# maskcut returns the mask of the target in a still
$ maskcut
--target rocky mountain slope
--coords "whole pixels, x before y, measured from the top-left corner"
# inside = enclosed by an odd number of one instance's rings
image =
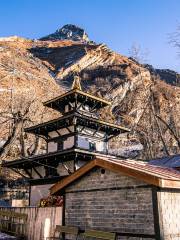
[[[15,133],[17,135],[10,144],[11,147],[6,151],[5,157],[10,159],[33,153],[32,144],[40,146],[36,149],[39,153],[43,151],[43,141],[38,142],[33,136],[28,136],[22,131],[25,126],[33,125],[59,116],[59,114],[43,107],[42,102],[58,95],[64,91],[70,88],[74,74],[79,73],[84,90],[111,100],[113,105],[108,109],[101,112],[101,116],[109,121],[114,121],[132,129],[130,134],[121,136],[111,142],[112,150],[121,155],[149,159],[155,157],[179,152],[180,105],[179,101],[180,95],[180,87],[168,83],[167,79],[162,78],[146,67],[136,62],[131,59],[114,52],[104,44],[97,44],[90,42],[86,33],[81,29],[72,25],[65,25],[63,28],[39,40],[32,40],[16,37],[0,38],[0,95],[1,99],[0,104],[1,120],[1,146],[5,142],[12,133],[12,124],[18,122],[21,115],[21,124]]]

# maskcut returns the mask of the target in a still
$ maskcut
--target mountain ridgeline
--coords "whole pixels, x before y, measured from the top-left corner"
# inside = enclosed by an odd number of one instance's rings
[[[15,132],[4,152],[3,157],[7,159],[17,158],[21,155],[28,155],[36,152],[40,153],[45,151],[45,146],[44,141],[28,135],[23,131],[24,127],[32,125],[58,117],[59,113],[43,107],[42,102],[57,96],[71,87],[72,81],[74,74],[78,74],[81,78],[82,88],[86,91],[111,100],[112,106],[100,112],[101,117],[127,127],[132,130],[129,134],[125,134],[111,140],[111,151],[125,157],[148,159],[170,154],[175,154],[179,152],[180,104],[179,74],[171,70],[155,69],[149,65],[143,65],[130,58],[121,55],[111,50],[104,44],[98,44],[90,40],[86,32],[81,28],[74,25],[68,24],[55,32],[37,40],[32,40],[14,36],[5,38],[0,38],[0,73],[1,85],[0,89],[1,99],[0,107],[2,112],[1,117],[1,146],[4,147],[4,143],[8,140],[12,133],[11,125],[16,123]]]

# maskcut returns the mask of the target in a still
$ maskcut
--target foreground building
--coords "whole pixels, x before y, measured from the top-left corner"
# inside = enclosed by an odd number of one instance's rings
[[[72,88],[70,91],[62,95],[44,103],[44,106],[49,107],[58,111],[63,115],[60,118],[25,129],[26,132],[37,135],[45,139],[47,146],[47,150],[46,154],[36,155],[31,157],[5,162],[3,163],[3,167],[9,168],[16,172],[22,174],[21,170],[23,170],[29,178],[30,186],[31,184],[30,199],[30,205],[36,205],[40,198],[48,195],[50,186],[65,176],[71,174],[86,163],[91,160],[97,157],[104,157],[108,156],[108,141],[113,137],[129,131],[128,129],[99,119],[98,114],[98,110],[111,104],[109,101],[91,95],[82,91],[79,78],[75,77]]]
[[[180,240],[180,175],[178,171],[168,168],[151,165],[140,161],[128,160],[114,160],[106,158],[107,159],[96,159],[88,163],[71,175],[58,182],[51,189],[51,195],[64,195],[64,210],[63,221],[65,225],[76,226],[82,230],[89,229],[93,229],[113,232],[117,233],[118,239],[135,240]]]

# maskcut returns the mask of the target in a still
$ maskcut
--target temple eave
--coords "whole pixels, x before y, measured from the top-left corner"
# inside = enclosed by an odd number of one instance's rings
[[[79,114],[80,113],[74,113],[67,115],[54,120],[31,127],[25,129],[26,132],[42,135],[46,135],[48,133],[46,132],[54,131],[62,127],[66,127],[71,125],[73,122],[74,117],[77,118],[77,124],[95,129],[99,129],[103,131],[107,131],[107,133],[117,135],[121,133],[129,132],[130,130],[122,126],[103,121],[104,120],[94,119],[94,118]]]
[[[94,159],[94,157],[107,157],[105,158],[111,157],[118,158],[110,154],[106,155],[103,153],[99,152],[95,152],[78,148],[71,148],[73,149],[69,149],[61,151],[54,152],[46,154],[36,155],[32,157],[19,159],[10,161],[3,161],[2,166],[7,168],[14,169],[12,168],[19,169],[28,169],[34,166],[36,167],[39,166],[45,166],[57,164],[72,160],[78,159],[88,161]]]
[[[68,101],[72,101],[75,100],[76,96],[80,101],[80,99],[84,101],[85,99],[87,104],[91,105],[95,103],[96,103],[96,108],[99,108],[111,105],[111,102],[107,100],[94,96],[88,93],[83,92],[82,90],[76,89],[72,89],[72,90],[63,94],[62,95],[50,100],[43,103],[44,106],[50,107],[56,109],[58,109],[58,107],[59,103],[64,104],[68,102]],[[58,104],[56,104],[57,102]]]

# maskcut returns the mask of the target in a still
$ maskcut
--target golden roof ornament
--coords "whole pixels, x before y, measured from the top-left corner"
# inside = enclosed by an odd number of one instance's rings
[[[72,85],[72,89],[75,89],[82,90],[80,81],[80,77],[78,76],[74,76],[73,84]]]

